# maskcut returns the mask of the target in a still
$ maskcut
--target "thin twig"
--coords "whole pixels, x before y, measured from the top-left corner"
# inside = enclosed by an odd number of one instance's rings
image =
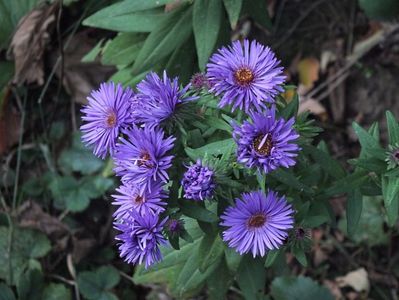
[[[55,274],[50,274],[49,277],[59,280],[63,282],[72,286],[76,286],[74,285],[76,284],[74,280],[70,280],[63,277],[59,275]]]
[[[274,44],[273,48],[276,49],[280,47],[287,39],[291,37],[291,36],[295,31],[298,26],[307,18],[309,14],[321,4],[327,0],[320,0],[312,3],[305,12],[302,13],[300,17],[296,19],[296,20],[292,26],[282,38]]]
[[[20,133],[19,138],[17,157],[17,162],[15,179],[13,195],[12,204],[12,211],[14,211],[16,207],[17,196],[18,190],[19,180],[19,176],[21,164],[21,154],[23,138],[23,135],[25,120],[26,113],[25,112],[27,97],[27,93],[25,90],[25,93],[23,103],[23,109],[21,113]],[[16,98],[20,100],[17,91],[13,87],[13,92]]]

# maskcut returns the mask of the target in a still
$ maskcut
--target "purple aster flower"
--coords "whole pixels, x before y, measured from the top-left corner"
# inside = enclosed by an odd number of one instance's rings
[[[167,232],[171,235],[179,235],[179,234],[184,228],[184,222],[183,220],[175,219],[169,219],[166,223],[165,225],[166,231]]]
[[[133,102],[132,112],[132,117],[136,123],[143,123],[148,126],[153,127],[158,125],[166,120],[174,117],[179,107],[184,104],[192,100],[197,99],[197,97],[189,97],[186,95],[190,85],[188,85],[181,89],[179,86],[177,77],[173,79],[169,79],[165,71],[164,71],[162,80],[155,72],[150,72],[143,81],[140,82],[137,86],[138,91]]]
[[[120,138],[119,143],[117,143],[114,156],[115,167],[114,169],[117,175],[122,177],[122,182],[137,186],[141,195],[146,190],[151,191],[154,182],[160,181],[165,182],[169,181],[167,171],[170,167],[173,156],[167,154],[173,147],[174,137],[169,137],[165,138],[163,130],[154,128],[140,128],[134,126],[123,132],[125,136]]]
[[[129,112],[130,102],[133,96],[133,91],[128,87],[125,91],[119,83],[116,87],[113,82],[101,84],[99,90],[94,90],[88,98],[88,104],[81,110],[83,114],[82,119],[85,123],[80,128],[83,133],[82,139],[86,145],[94,147],[93,151],[95,155],[103,159],[105,158],[108,153],[112,153],[121,127],[125,125],[129,118]]]
[[[218,95],[223,95],[219,104],[219,108],[232,104],[232,111],[238,108],[247,112],[254,106],[258,111],[265,106],[265,102],[274,103],[274,98],[278,93],[283,91],[281,86],[284,82],[286,77],[283,74],[283,68],[279,66],[280,62],[270,48],[253,41],[244,40],[243,47],[239,41],[232,42],[232,46],[227,48],[223,47],[215,54],[210,59],[210,63],[207,64],[207,75],[212,86],[210,91]]]
[[[275,108],[273,105],[271,109],[265,109],[263,113],[253,112],[249,114],[253,122],[244,121],[242,125],[233,124],[233,137],[237,144],[237,161],[242,163],[249,168],[256,167],[261,171],[268,173],[276,169],[281,166],[286,168],[295,165],[296,161],[293,159],[297,156],[300,149],[298,145],[293,143],[300,135],[293,129],[294,117],[287,121],[282,118],[275,118]]]
[[[167,198],[167,192],[164,190],[162,182],[159,181],[152,184],[150,190],[146,190],[142,193],[140,193],[140,190],[137,186],[128,184],[123,184],[115,190],[120,194],[112,195],[115,200],[112,204],[119,206],[114,215],[117,219],[121,219],[125,218],[129,215],[129,211],[135,210],[141,215],[145,215],[149,213],[154,214],[159,214],[165,210],[166,202],[163,201],[163,199]]]
[[[162,255],[158,246],[167,243],[162,233],[163,227],[167,219],[160,221],[158,215],[147,214],[143,216],[133,210],[130,214],[130,218],[123,219],[121,223],[115,223],[115,228],[123,233],[116,236],[116,240],[120,241],[119,246],[120,255],[127,263],[140,264],[145,263],[145,268],[146,268],[162,259]]]
[[[292,216],[294,212],[290,204],[287,203],[284,197],[279,197],[274,191],[268,191],[266,194],[261,191],[252,191],[251,193],[242,193],[242,199],[236,199],[236,205],[233,207],[229,206],[221,217],[222,221],[220,224],[228,228],[223,233],[223,240],[228,242],[229,247],[235,248],[240,254],[252,252],[253,257],[259,255],[263,257],[268,250],[278,249],[284,242],[288,235],[288,230],[293,227],[294,220]]]
[[[188,167],[188,169],[185,173],[181,183],[183,187],[185,192],[184,197],[187,199],[192,199],[197,201],[212,198],[213,196],[216,185],[214,181],[214,172],[208,167],[202,164],[201,160],[197,160],[196,163]]]

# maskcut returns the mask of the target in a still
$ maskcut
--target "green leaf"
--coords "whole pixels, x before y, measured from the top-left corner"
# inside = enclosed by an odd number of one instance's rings
[[[108,299],[113,300],[118,298],[114,294],[108,291],[118,284],[120,280],[120,276],[118,271],[114,267],[110,266],[103,266],[92,272],[87,271],[79,273],[77,279],[78,284],[80,291],[85,298],[90,299],[99,299],[104,300]]]
[[[298,113],[299,105],[299,98],[297,93],[295,93],[295,95],[291,101],[281,110],[280,114],[283,118],[287,120],[291,118],[291,117],[295,117]]]
[[[195,219],[201,221],[211,223],[216,222],[219,220],[216,214],[197,204],[198,203],[193,203],[186,201],[183,202],[185,203],[181,203],[180,207],[183,214],[187,216]]]
[[[43,296],[43,300],[72,300],[71,291],[62,284],[59,284],[51,283],[44,289]]]
[[[207,284],[208,288],[207,290],[210,300],[216,300],[225,299],[228,290],[230,286],[233,277],[229,274],[229,270],[226,263],[225,259],[222,259],[219,264],[217,268],[216,267],[214,271],[207,279]]]
[[[260,25],[267,29],[272,29],[272,24],[268,11],[266,3],[266,1],[243,1],[242,15],[243,14],[248,14]]]
[[[308,264],[306,256],[303,248],[296,244],[297,245],[294,245],[292,249],[295,257],[298,261],[299,263],[305,267],[307,267]]]
[[[338,179],[343,178],[346,174],[342,166],[327,153],[313,146],[309,145],[302,145],[303,150],[311,155],[311,156],[320,166],[326,173],[333,177]]]
[[[392,226],[394,225],[398,217],[399,195],[399,177],[390,177],[382,176],[382,192],[384,200],[384,204],[387,212],[388,219],[388,223]]]
[[[359,187],[348,194],[346,205],[346,209],[347,209],[346,213],[347,221],[347,231],[350,236],[352,236],[356,230],[361,216],[363,204],[363,197],[361,193]]]
[[[93,174],[101,169],[104,165],[103,161],[98,158],[94,156],[90,150],[86,148],[77,148],[73,147],[73,148],[65,150],[62,152],[58,160],[58,164],[65,175],[66,174],[70,174],[73,172],[79,172],[83,174]]]
[[[379,159],[372,157],[368,157],[370,158],[362,158],[352,159],[347,162],[355,166],[372,172],[376,172],[378,174],[385,172],[387,168],[387,163]]]
[[[221,0],[197,0],[194,2],[193,15],[193,27],[196,46],[197,52],[199,69],[203,71],[208,60],[215,46],[220,28],[222,7]]]
[[[1,282],[0,285],[0,300],[16,300],[14,293],[11,288],[9,288],[6,284]]]
[[[42,300],[42,294],[44,285],[42,273],[38,270],[29,270],[18,278],[17,284],[18,300]]]
[[[281,252],[280,250],[270,250],[267,254],[266,260],[265,263],[265,267],[268,268],[272,266],[274,262]]]
[[[278,277],[273,280],[271,287],[271,293],[272,297],[276,300],[305,300],[314,299],[333,300],[333,297],[327,288],[321,286],[316,282],[309,278],[301,276],[296,277],[290,276],[286,276],[282,277]]]
[[[224,253],[225,246],[224,243],[219,235],[217,234],[214,239],[212,244],[208,247],[203,250],[206,254],[200,265],[199,270],[204,273],[207,269],[220,260]]]
[[[10,228],[2,226],[0,226],[0,277],[10,284],[15,284],[20,275],[29,267],[30,262],[36,261],[35,259],[43,257],[51,250],[51,246],[50,242],[45,235],[38,231],[30,229],[26,229],[14,228],[12,237],[11,249],[9,242],[9,233]],[[11,268],[11,273],[10,272],[10,266]]]
[[[236,279],[242,293],[247,300],[258,299],[264,295],[264,291],[266,282],[266,274],[264,266],[264,263],[261,258],[254,258],[249,255],[245,255],[242,260],[238,271]]]
[[[128,65],[132,63],[136,58],[138,54],[144,43],[145,36],[141,34],[131,33],[119,33],[115,38],[107,43],[102,53],[102,63],[112,65]]]
[[[379,144],[378,139],[358,125],[358,124],[354,122],[353,124],[353,128],[355,132],[359,139],[359,141],[362,147],[362,151],[366,157],[368,156],[373,157],[373,156],[382,160],[385,160],[386,155],[384,149],[383,150]]]
[[[389,111],[387,111],[386,114],[386,118],[388,130],[389,138],[389,143],[392,145],[399,144],[399,125],[396,119],[393,114]]]
[[[104,39],[101,39],[96,45],[96,46],[89,51],[81,60],[81,62],[87,63],[92,62],[94,62],[100,53],[101,52],[104,41]]]
[[[325,194],[331,196],[341,194],[353,191],[353,189],[363,186],[361,185],[368,180],[368,176],[367,172],[361,171],[355,171],[354,173],[347,176],[341,179],[336,181],[331,187],[326,189]]]
[[[184,44],[189,37],[192,31],[192,8],[190,5],[187,9],[185,5],[182,7],[166,15],[156,27],[149,35],[146,40],[137,57],[133,66],[133,73],[138,74],[152,67],[162,59],[166,57],[183,44]]]
[[[185,150],[188,156],[193,160],[197,160],[198,158],[202,158],[206,156],[216,156],[224,154],[233,153],[233,152],[235,148],[235,143],[233,139],[229,138],[224,140],[219,141],[210,143],[202,147],[194,149],[187,147]]]
[[[154,9],[172,1],[170,0],[150,0],[146,1],[136,0],[124,0],[126,1],[119,2],[109,6],[97,12],[83,21],[83,25],[117,31],[124,32],[151,32],[161,24],[165,16],[162,9]]]
[[[278,181],[279,181],[295,189],[305,193],[312,194],[314,193],[312,189],[306,185],[300,182],[295,175],[290,172],[291,171],[284,170],[280,168],[270,173],[270,176]]]
[[[227,265],[230,271],[230,273],[235,275],[241,263],[241,261],[243,257],[239,253],[235,251],[235,249],[229,247],[225,247],[225,256]]]
[[[235,29],[239,18],[242,6],[243,0],[223,0],[224,4],[225,7],[228,14],[232,30],[233,29]]]

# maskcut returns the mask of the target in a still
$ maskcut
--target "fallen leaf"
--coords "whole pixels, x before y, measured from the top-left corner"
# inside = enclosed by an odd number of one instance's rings
[[[308,98],[310,99],[304,99],[306,100],[300,102],[299,106],[298,113],[302,113],[303,112],[308,111],[317,116],[321,119],[320,120],[324,122],[328,120],[328,115],[327,111],[323,105],[319,102],[312,98]]]
[[[297,68],[300,83],[302,84],[308,89],[312,88],[314,84],[319,78],[320,63],[319,63],[318,59],[314,58],[310,57],[312,58],[305,58],[299,61]]]
[[[335,281],[329,280],[327,280],[327,279],[323,281],[323,285],[327,287],[336,300],[344,299],[341,291],[338,285]]]
[[[92,249],[97,245],[96,240],[93,238],[79,238],[73,235],[72,240],[73,245],[72,258],[74,263],[77,264],[85,257],[89,254]]]
[[[63,69],[59,62],[56,72],[58,78],[63,78],[63,85],[68,93],[77,103],[86,104],[87,100],[86,98],[94,88],[97,88],[100,83],[106,81],[115,71],[115,67],[104,66],[98,61],[87,63],[82,62],[82,58],[96,45],[98,41],[88,36],[88,31],[82,31],[73,37],[64,52],[64,58]],[[51,58],[53,65],[55,65],[59,56],[59,51],[55,51],[52,55]]]
[[[35,82],[41,86],[44,82],[44,69],[43,56],[46,46],[49,41],[51,26],[56,19],[55,12],[58,6],[58,2],[55,2],[49,6],[44,4],[30,12],[21,19],[18,25],[15,33],[12,39],[8,52],[8,56],[14,59],[15,63],[15,73],[13,81],[15,84],[20,85],[26,83],[30,84]]]
[[[344,287],[348,286],[352,288],[356,291],[359,292],[364,292],[362,291],[368,292],[370,288],[370,285],[367,271],[363,268],[361,268],[351,272],[342,277],[338,277],[335,279],[339,287]]]
[[[32,201],[26,201],[19,207],[18,212],[18,217],[19,223],[21,227],[26,227],[36,229],[41,231],[44,233],[54,241],[58,240],[65,236],[69,234],[69,229],[66,225],[56,218],[50,215],[43,211],[41,207],[36,203]]]

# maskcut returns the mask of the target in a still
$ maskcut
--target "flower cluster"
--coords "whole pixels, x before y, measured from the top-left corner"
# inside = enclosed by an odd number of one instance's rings
[[[179,232],[185,234],[184,221],[173,215],[179,208],[166,209],[168,194],[166,187],[170,175],[173,181],[172,188],[180,181],[184,199],[200,201],[213,199],[218,192],[216,171],[212,164],[200,159],[188,166],[184,174],[179,174],[177,179],[172,176],[179,167],[169,170],[175,162],[180,163],[170,152],[181,153],[175,144],[182,139],[166,135],[164,129],[177,135],[180,131],[172,131],[176,128],[168,125],[176,122],[181,126],[180,119],[183,106],[187,111],[187,103],[195,102],[198,96],[192,96],[193,91],[200,95],[208,93],[220,98],[219,107],[231,106],[233,112],[238,108],[248,115],[249,119],[240,124],[234,121],[232,137],[237,145],[236,160],[247,168],[256,168],[259,173],[267,174],[280,167],[288,168],[295,165],[295,159],[300,149],[296,142],[299,136],[293,127],[294,119],[285,120],[276,116],[275,96],[281,92],[285,77],[280,63],[270,49],[254,41],[245,40],[242,45],[238,40],[230,47],[221,49],[211,57],[206,73],[194,74],[190,84],[184,87],[179,85],[178,78],[170,79],[164,71],[162,78],[152,71],[137,86],[135,91],[112,83],[104,83],[88,97],[88,103],[82,110],[84,123],[81,127],[83,141],[92,148],[95,155],[104,158],[109,154],[113,160],[115,174],[120,177],[121,184],[112,196],[117,207],[115,214],[115,228],[120,231],[116,238],[119,242],[120,255],[129,263],[138,264],[144,263],[146,268],[162,259],[159,246],[166,243],[166,236],[173,245],[179,238]],[[263,256],[270,250],[283,246],[294,223],[293,209],[283,197],[270,190],[266,192],[254,191],[242,194],[242,198],[235,201],[235,206],[228,207],[222,215],[220,225],[225,228],[222,235],[224,240],[241,254],[247,253]]]

